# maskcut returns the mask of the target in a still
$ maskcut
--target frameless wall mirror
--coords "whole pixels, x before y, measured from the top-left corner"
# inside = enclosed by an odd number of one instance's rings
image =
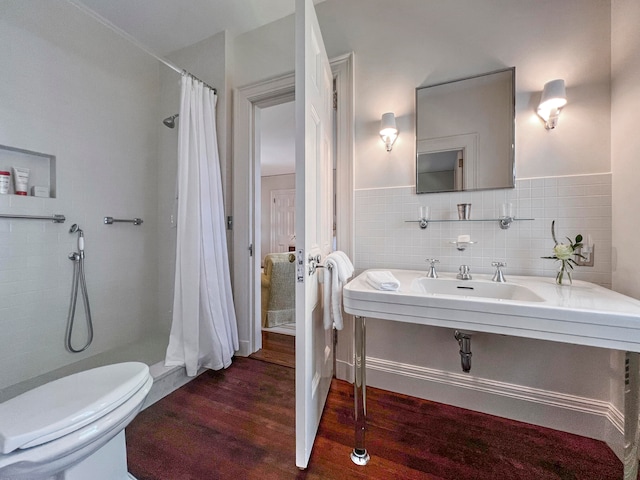
[[[515,179],[514,161],[515,109],[515,67],[449,82],[416,88],[416,193],[513,188]]]

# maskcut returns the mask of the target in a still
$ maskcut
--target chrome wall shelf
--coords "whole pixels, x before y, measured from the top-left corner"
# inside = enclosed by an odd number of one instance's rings
[[[491,219],[449,219],[431,220],[433,219],[425,220],[406,220],[405,223],[419,223],[420,228],[425,229],[429,223],[459,222],[498,222],[501,229],[508,229],[511,223],[515,221],[531,221],[536,220],[533,218],[495,218]]]

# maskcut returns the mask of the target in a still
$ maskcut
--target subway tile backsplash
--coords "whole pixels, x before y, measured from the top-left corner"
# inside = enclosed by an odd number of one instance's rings
[[[611,174],[601,174],[523,179],[517,181],[514,189],[416,195],[414,186],[377,189],[364,189],[355,191],[355,263],[358,270],[373,268],[395,268],[427,270],[426,258],[440,259],[439,271],[455,272],[461,264],[470,264],[472,273],[493,273],[492,261],[506,261],[505,275],[530,275],[555,277],[558,262],[540,257],[552,255],[551,221],[556,220],[557,240],[566,242],[566,237],[574,238],[579,233],[586,237],[590,234],[595,246],[595,263],[593,267],[575,267],[573,278],[592,282],[610,288],[612,267]],[[431,220],[457,219],[456,204],[471,203],[471,219],[497,219],[500,214],[501,205],[506,202],[512,203],[516,218],[534,220],[514,222],[508,230],[501,230],[497,221],[483,222],[430,222],[427,230],[420,229],[417,222],[407,223],[417,219],[419,205],[429,205]],[[450,242],[467,233],[475,243],[461,253]]]

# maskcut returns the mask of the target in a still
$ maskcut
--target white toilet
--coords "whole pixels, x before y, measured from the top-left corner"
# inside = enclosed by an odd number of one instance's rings
[[[124,429],[139,412],[153,382],[147,365],[139,362],[128,362],[96,368],[71,375],[41,386],[0,404],[0,479],[67,480],[127,480],[134,479],[127,471]]]

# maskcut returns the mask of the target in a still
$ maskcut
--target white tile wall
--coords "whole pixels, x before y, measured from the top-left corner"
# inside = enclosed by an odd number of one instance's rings
[[[56,155],[57,197],[48,199],[0,195],[0,213],[39,215],[64,214],[68,219],[63,225],[41,220],[0,220],[0,388],[142,338],[150,331],[157,331],[158,266],[157,231],[158,221],[157,132],[163,128],[158,107],[159,78],[158,62],[65,2],[38,2],[38,8],[26,8],[19,2],[8,2],[0,19],[0,44],[13,46],[9,49],[0,49],[0,61],[6,73],[0,83],[0,144]],[[94,342],[86,353],[72,354],[66,351],[64,342],[73,266],[66,256],[76,249],[76,236],[69,233],[69,227],[76,222],[84,229],[86,238],[86,277],[95,331]],[[129,224],[105,226],[102,218],[108,215],[120,218],[142,217],[145,223],[137,228]],[[84,313],[80,299],[78,307],[75,346],[83,342]]]
[[[356,190],[355,195],[355,264],[358,269],[385,268],[426,269],[425,258],[440,259],[439,270],[455,272],[461,264],[469,264],[473,273],[493,273],[491,262],[495,260],[506,261],[505,275],[530,275],[555,277],[558,262],[540,257],[552,255],[553,242],[550,230],[552,220],[556,219],[556,233],[559,240],[582,234],[585,238],[590,233],[596,248],[594,267],[576,267],[573,277],[611,287],[611,174],[601,174],[525,179],[517,180],[515,189],[416,195],[414,186],[406,187]],[[406,223],[417,218],[419,204],[429,205],[432,220],[457,219],[456,204],[461,203],[472,203],[471,219],[495,218],[499,216],[501,205],[506,202],[512,203],[516,217],[535,219],[531,221],[517,221],[507,230],[500,229],[497,221],[489,222],[430,222],[428,228],[422,231],[416,223]],[[469,234],[476,244],[460,253],[450,242],[461,234]]]

